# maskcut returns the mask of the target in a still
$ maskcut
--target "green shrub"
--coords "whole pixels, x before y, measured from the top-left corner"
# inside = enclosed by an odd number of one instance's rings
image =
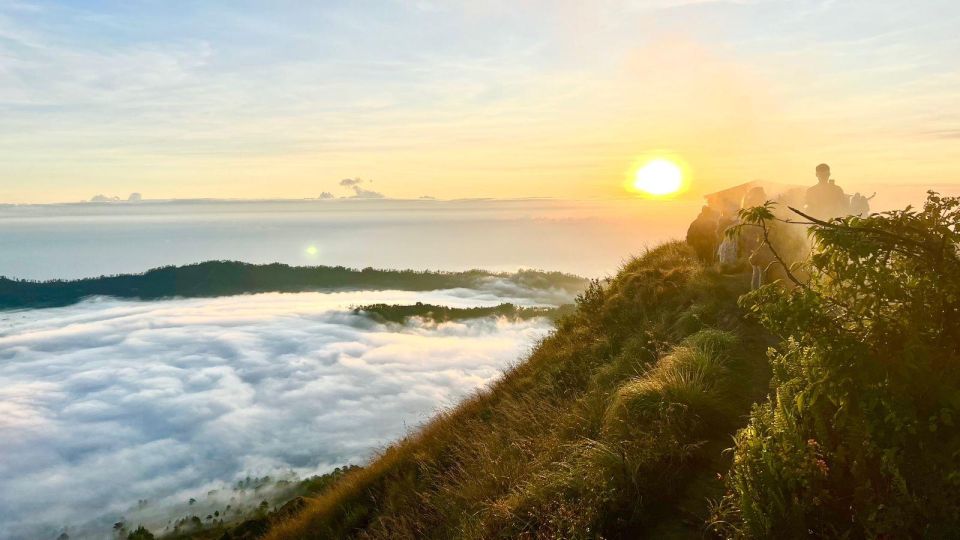
[[[736,436],[735,462],[728,480],[730,492],[716,518],[723,535],[763,538],[800,536],[890,538],[954,536],[960,528],[960,435],[954,420],[960,413],[960,198],[941,198],[932,192],[923,208],[813,223],[814,250],[805,269],[811,279],[790,291],[770,285],[746,296],[742,303],[771,330],[787,338],[771,355],[774,394],[769,402],[755,408],[748,426]]]

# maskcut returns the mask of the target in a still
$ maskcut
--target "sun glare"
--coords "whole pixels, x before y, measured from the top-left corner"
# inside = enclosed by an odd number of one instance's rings
[[[637,190],[656,196],[663,196],[673,194],[679,191],[682,187],[683,175],[679,165],[665,159],[655,159],[647,163],[637,170],[634,186]]]

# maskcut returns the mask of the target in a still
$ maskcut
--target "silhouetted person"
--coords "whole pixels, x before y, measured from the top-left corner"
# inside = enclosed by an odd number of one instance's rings
[[[766,270],[772,259],[770,248],[765,243],[762,231],[759,227],[744,227],[740,232],[741,251],[747,258],[752,267],[751,288],[756,289],[764,284]],[[764,205],[768,199],[764,189],[758,186],[750,189],[742,200],[742,208],[749,208]]]
[[[849,204],[846,196],[841,188],[830,179],[830,166],[824,163],[816,167],[817,184],[806,191],[805,209],[806,213],[819,219],[825,220],[849,214]]]
[[[731,269],[736,266],[739,255],[739,249],[737,237],[727,237],[726,233],[729,228],[738,224],[738,208],[735,203],[724,207],[718,220],[717,227],[717,236],[720,243],[717,250],[717,258],[722,272]]]
[[[868,215],[870,212],[870,208],[869,201],[877,194],[875,193],[869,197],[866,197],[858,192],[852,196],[850,203],[850,215],[861,216]]]
[[[716,230],[717,237],[721,240],[723,239],[728,228],[738,223],[738,213],[739,209],[736,205],[736,203],[727,203],[721,211],[717,221]]]
[[[719,241],[717,234],[718,215],[717,212],[708,206],[703,206],[700,213],[697,217],[691,224],[687,232],[686,241],[695,251],[700,261],[706,264],[713,264]]]

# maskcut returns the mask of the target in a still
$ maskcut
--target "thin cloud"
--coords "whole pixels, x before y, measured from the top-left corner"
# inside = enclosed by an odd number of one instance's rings
[[[365,189],[359,186],[353,186],[354,194],[349,198],[362,199],[380,199],[385,198],[385,194],[372,190]]]
[[[348,178],[342,179],[339,183],[340,186],[350,188],[353,192],[353,194],[346,198],[359,199],[380,199],[385,198],[384,194],[377,191],[368,189],[361,187],[362,184],[372,182],[369,180],[358,178]]]
[[[117,196],[107,196],[102,194],[98,194],[90,198],[90,202],[119,202],[120,198]]]

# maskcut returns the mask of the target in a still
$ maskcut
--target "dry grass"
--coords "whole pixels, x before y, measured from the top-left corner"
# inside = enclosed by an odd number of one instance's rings
[[[709,479],[724,469],[720,452],[751,403],[765,389],[763,345],[742,329],[736,301],[744,283],[703,269],[685,245],[671,242],[628,263],[610,283],[586,292],[576,313],[560,321],[557,330],[487,392],[473,396],[385,450],[366,467],[347,476],[296,517],[273,528],[268,540],[343,538],[577,538],[620,537],[657,529],[665,534],[697,535],[708,512],[702,496],[721,488],[719,481]]]

